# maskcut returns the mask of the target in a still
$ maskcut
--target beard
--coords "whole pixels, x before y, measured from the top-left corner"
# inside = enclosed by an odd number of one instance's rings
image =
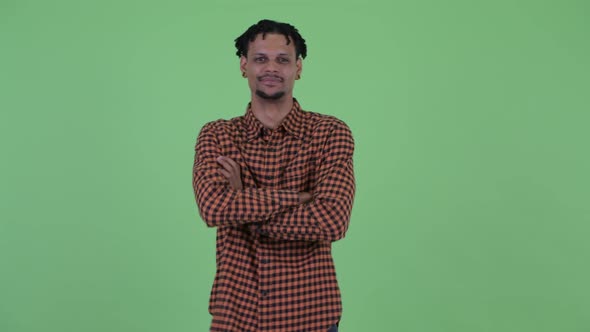
[[[256,89],[255,94],[256,92],[256,95],[263,99],[271,101],[277,100],[281,98],[285,95],[285,92],[283,91],[276,92],[272,94],[268,94],[263,91],[259,89]],[[284,80],[281,76],[276,74],[267,73],[257,77],[257,80],[261,82],[266,78],[271,78],[279,82],[283,82]]]
[[[277,100],[284,96],[285,94],[285,92],[284,91],[280,91],[273,94],[268,94],[262,91],[257,89],[255,92],[257,96],[267,100]]]

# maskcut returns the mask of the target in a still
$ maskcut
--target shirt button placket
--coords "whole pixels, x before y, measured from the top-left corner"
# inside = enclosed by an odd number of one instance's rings
[[[269,159],[272,162],[268,164],[267,170],[269,174],[268,179],[270,182],[272,187],[278,186],[278,171],[280,168],[279,161],[279,157],[277,153],[278,147],[277,137],[275,137],[275,140],[270,141],[268,145],[266,151]]]
[[[257,253],[258,257],[259,292],[259,329],[264,330],[264,323],[260,319],[267,317],[267,313],[269,308],[269,300],[270,290],[269,288],[270,284],[268,280],[269,269],[269,265],[270,261],[267,256],[267,254],[260,246]]]

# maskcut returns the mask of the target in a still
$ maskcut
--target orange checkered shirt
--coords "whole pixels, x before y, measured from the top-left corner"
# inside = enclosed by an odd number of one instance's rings
[[[255,331],[273,331],[324,332],[339,321],[342,313],[341,296],[331,252],[331,243],[344,237],[348,228],[355,191],[353,164],[354,141],[349,127],[342,121],[332,116],[302,110],[297,100],[293,97],[293,107],[278,127],[274,129],[265,128],[254,115],[249,103],[245,115],[228,120],[219,120],[207,123],[201,130],[196,142],[193,172],[193,185],[200,216],[208,226],[217,228],[216,249],[216,274],[209,299],[209,311],[212,316],[210,331],[238,332]],[[240,165],[243,190],[234,190],[220,171],[216,158],[221,155],[231,158]],[[304,204],[299,204],[299,192],[311,192],[314,199]]]

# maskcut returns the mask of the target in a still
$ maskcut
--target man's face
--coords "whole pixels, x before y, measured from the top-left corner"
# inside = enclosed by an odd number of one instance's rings
[[[292,40],[287,46],[287,41],[284,35],[280,34],[268,33],[263,40],[260,33],[253,42],[250,42],[248,50],[247,57],[242,56],[240,60],[240,69],[247,74],[249,86],[253,94],[267,100],[278,100],[284,97],[291,98],[295,80],[301,72],[302,68],[302,61],[296,57],[294,42]]]

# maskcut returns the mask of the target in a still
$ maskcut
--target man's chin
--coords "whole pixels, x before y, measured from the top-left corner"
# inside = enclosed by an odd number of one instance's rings
[[[283,91],[276,92],[271,94],[267,94],[267,93],[261,90],[256,90],[255,92],[257,96],[263,99],[271,101],[278,100],[282,98],[285,94],[285,92]]]

